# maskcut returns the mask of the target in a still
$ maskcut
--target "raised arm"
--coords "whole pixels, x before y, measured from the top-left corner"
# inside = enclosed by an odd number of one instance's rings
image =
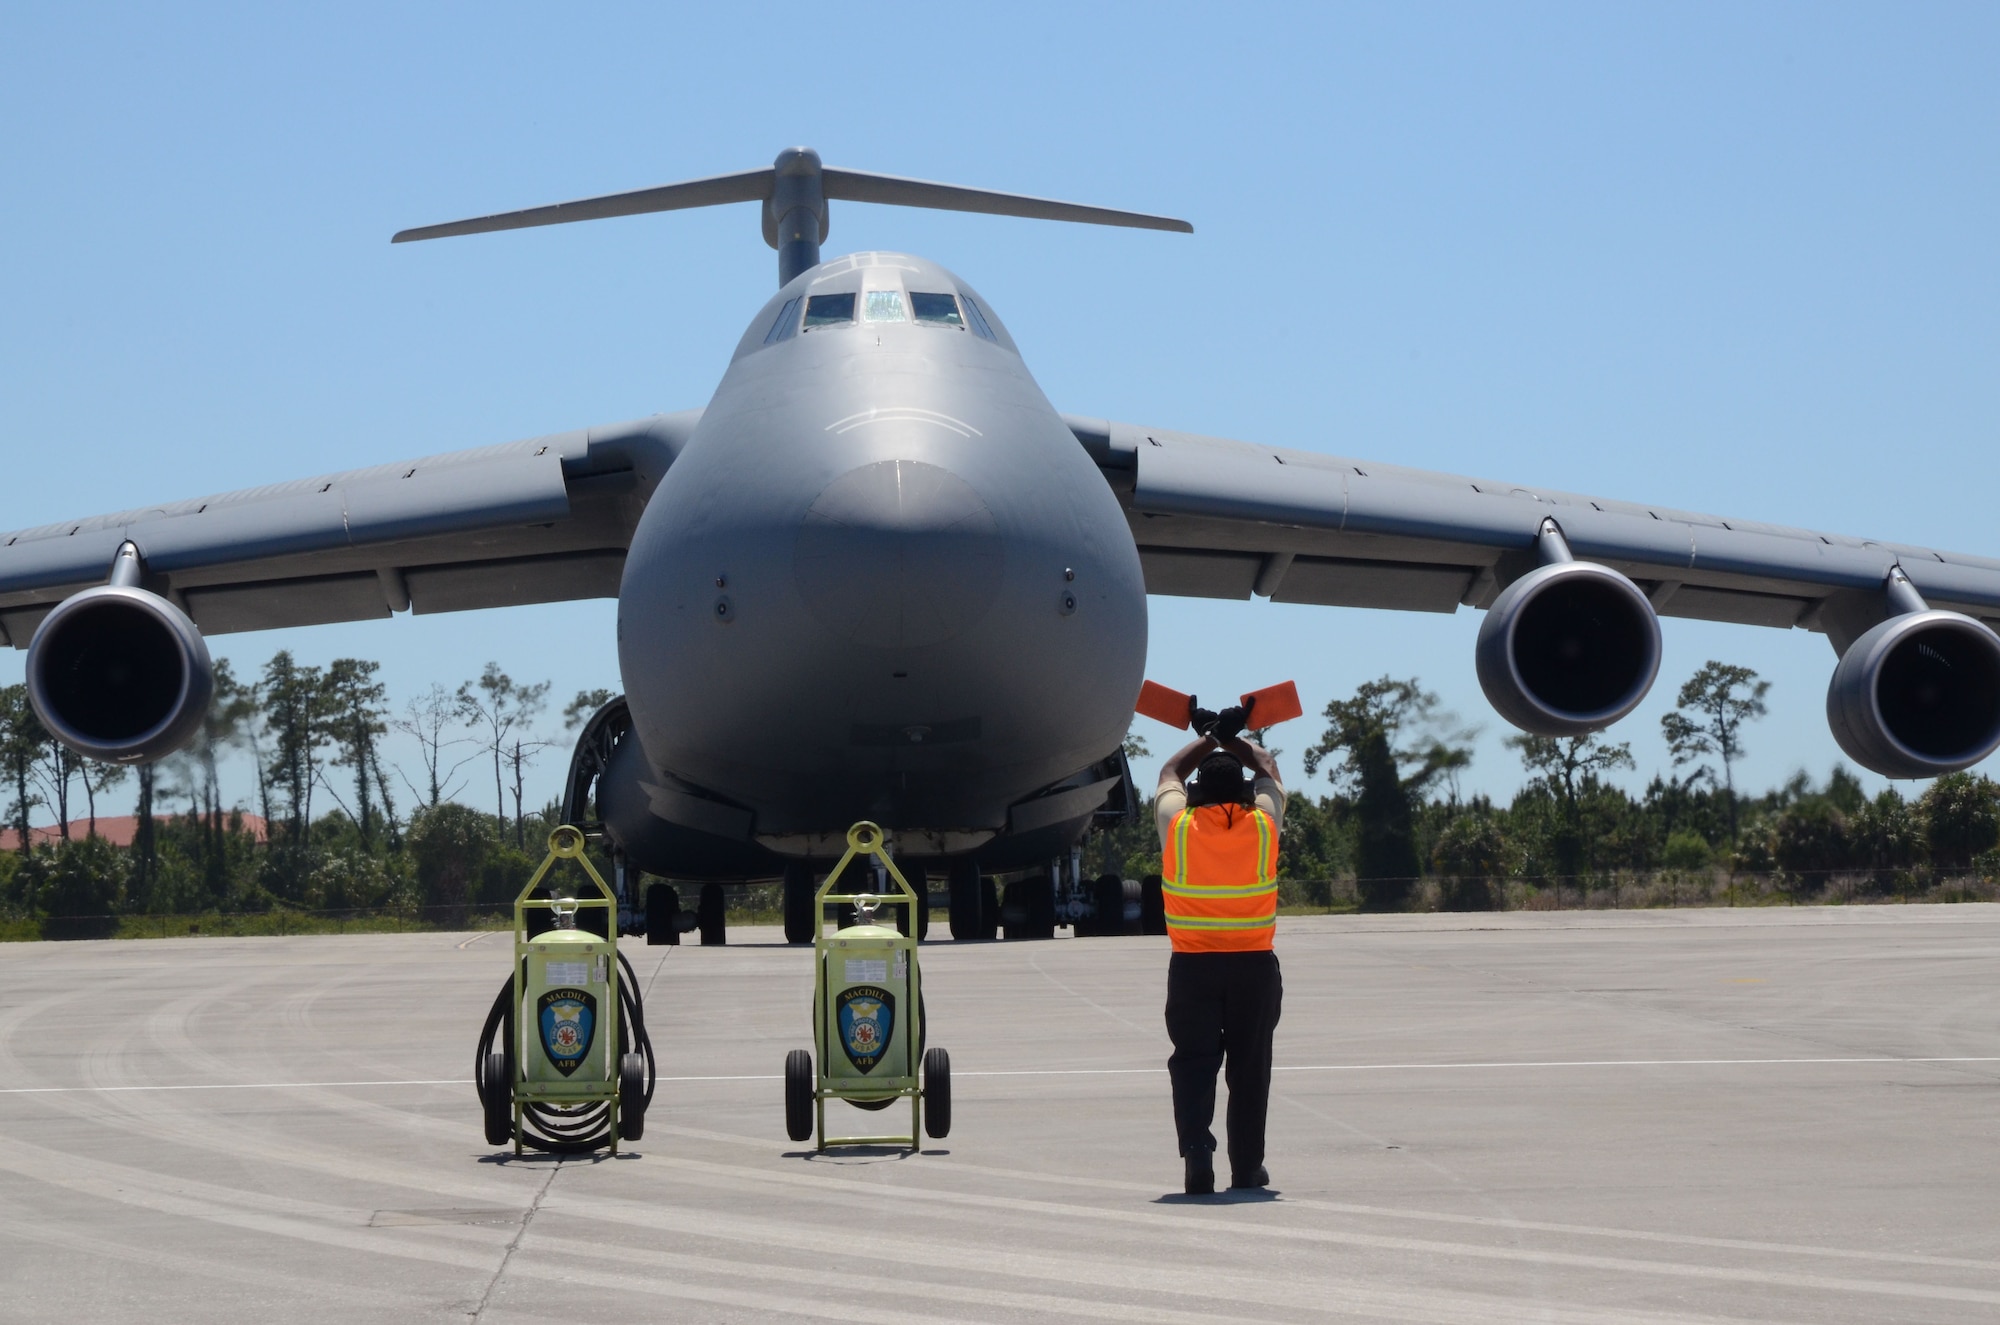
[[[1253,772],[1253,777],[1268,778],[1282,786],[1282,779],[1279,774],[1275,760],[1263,747],[1240,736],[1217,736],[1213,741],[1220,749],[1234,756]]]
[[[1184,784],[1205,755],[1215,748],[1215,743],[1209,736],[1200,736],[1177,752],[1162,765],[1157,788],[1164,788],[1172,784]]]

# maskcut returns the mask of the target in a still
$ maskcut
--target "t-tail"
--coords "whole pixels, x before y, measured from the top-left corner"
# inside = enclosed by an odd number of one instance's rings
[[[796,147],[780,152],[772,167],[705,178],[399,231],[391,242],[404,242],[735,203],[761,202],[763,239],[778,252],[780,286],[820,263],[820,248],[830,233],[830,201],[839,200],[1191,233],[1192,224],[1179,219],[826,166],[812,148]]]

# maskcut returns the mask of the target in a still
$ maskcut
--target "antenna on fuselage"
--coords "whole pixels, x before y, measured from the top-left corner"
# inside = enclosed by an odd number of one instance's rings
[[[820,262],[820,247],[830,233],[829,201],[838,200],[1192,233],[1191,223],[1177,219],[873,173],[825,167],[815,150],[798,146],[780,153],[770,168],[694,180],[399,231],[391,239],[396,243],[743,202],[762,202],[764,241],[778,251],[781,286]]]

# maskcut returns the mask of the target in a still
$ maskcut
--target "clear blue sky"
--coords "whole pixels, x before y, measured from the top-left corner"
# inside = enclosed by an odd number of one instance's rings
[[[830,163],[1168,213],[1194,221],[1192,238],[836,204],[828,252],[896,247],[946,262],[990,295],[1059,409],[1996,555],[2000,430],[2000,7],[1982,5],[878,6],[525,6],[491,5],[9,7],[0,21],[0,529],[703,404],[775,272],[751,206],[391,248],[395,228],[753,166],[794,142],[816,146]],[[1150,674],[1206,697],[1292,676],[1312,709],[1374,675],[1418,676],[1484,732],[1464,787],[1506,795],[1521,777],[1472,674],[1477,618],[1153,599]],[[395,698],[475,675],[488,658],[559,693],[616,682],[609,601],[218,638],[214,646],[247,673],[281,645],[319,663],[347,653],[381,659]],[[1710,656],[1752,666],[1774,682],[1771,716],[1749,734],[1748,785],[1834,763],[1822,698],[1834,658],[1823,637],[1672,621],[1655,697],[1621,727],[1647,773],[1666,764],[1657,724],[1680,681]],[[1276,741],[1296,753],[1317,731],[1302,724]]]

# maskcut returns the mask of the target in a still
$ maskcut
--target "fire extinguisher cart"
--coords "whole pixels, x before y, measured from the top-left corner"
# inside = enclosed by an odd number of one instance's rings
[[[785,1076],[787,1131],[793,1142],[817,1138],[818,1152],[834,1146],[899,1145],[918,1150],[920,1135],[943,1139],[950,1128],[950,1071],[948,1054],[941,1046],[924,1050],[923,1005],[915,920],[920,899],[885,850],[883,830],[864,821],[848,830],[848,849],[815,894],[813,1051],[794,1050],[787,1057]],[[865,1110],[883,1110],[905,1097],[911,1104],[909,1131],[847,1136],[828,1135],[826,1102],[843,1101]],[[898,891],[884,894],[854,891],[869,863],[877,860]],[[893,924],[876,924],[876,910],[883,905],[905,907],[907,936]],[[855,907],[856,923],[827,934],[828,908]]]
[[[512,973],[502,986],[477,1043],[475,1086],[482,1103],[487,1143],[562,1154],[585,1153],[639,1139],[657,1075],[637,983],[615,940],[617,899],[585,854],[585,838],[577,828],[564,824],[551,833],[548,854],[515,901]],[[552,870],[565,859],[581,866],[595,892],[539,895]]]

